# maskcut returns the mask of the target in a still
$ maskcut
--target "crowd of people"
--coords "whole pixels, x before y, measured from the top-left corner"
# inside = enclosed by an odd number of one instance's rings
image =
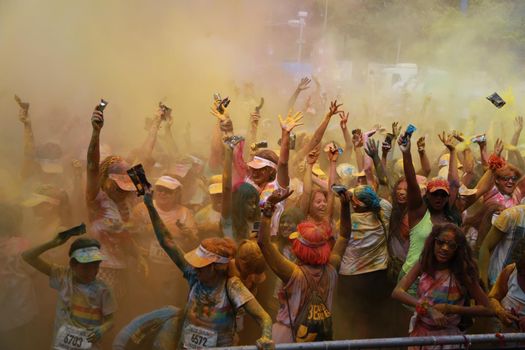
[[[524,119],[516,116],[514,133],[509,143],[496,138],[490,151],[486,134],[470,137],[457,130],[444,131],[435,137],[418,135],[417,125],[402,126],[396,121],[388,130],[377,124],[367,131],[352,123],[351,115],[337,99],[328,103],[318,90],[307,99],[307,106],[294,111],[298,96],[309,88],[310,79],[301,79],[287,106],[288,114],[278,117],[280,136],[277,150],[258,136],[263,102],[254,106],[249,118],[250,129],[241,135],[230,116],[229,99],[215,95],[210,110],[216,121],[207,157],[181,152],[181,139],[173,136],[172,127],[179,124],[171,109],[160,103],[142,146],[123,155],[111,154],[110,135],[104,133],[106,104],[103,100],[92,113],[90,139],[85,160],[72,160],[71,169],[64,169],[62,161],[67,145],[49,142],[36,146],[27,102],[17,97],[19,117],[24,129],[23,187],[30,190],[21,200],[1,202],[0,253],[1,289],[0,348],[5,350],[46,348],[61,349],[194,349],[254,344],[261,349],[272,349],[274,344],[345,339],[525,331],[525,207],[523,203],[525,162],[518,147]],[[340,145],[326,136],[328,126],[337,122],[344,141]],[[312,132],[301,131],[306,115],[322,111]],[[127,171],[140,162],[145,175],[138,183]],[[23,232],[27,215],[36,223],[34,232]],[[71,228],[85,220],[87,233],[80,227]],[[415,147],[420,161],[412,160]],[[165,132],[159,143],[161,126]]]

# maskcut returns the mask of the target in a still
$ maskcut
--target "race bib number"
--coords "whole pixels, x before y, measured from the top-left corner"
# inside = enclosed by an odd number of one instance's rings
[[[165,252],[157,241],[153,241],[150,243],[149,250],[149,256],[150,260],[156,263],[162,264],[166,264],[171,265],[172,263],[169,257],[166,252]]]
[[[184,347],[187,349],[198,349],[215,347],[217,343],[217,339],[218,337],[217,332],[209,329],[199,327],[192,325],[187,325],[184,331]]]
[[[87,339],[87,337],[90,331],[83,329],[78,328],[68,325],[63,325],[59,330],[57,334],[54,349],[57,350],[72,350],[87,349],[91,349],[92,345]]]

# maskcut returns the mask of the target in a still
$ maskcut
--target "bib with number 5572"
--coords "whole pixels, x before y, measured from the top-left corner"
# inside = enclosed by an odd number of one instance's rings
[[[215,347],[217,343],[218,335],[217,331],[195,326],[190,324],[185,327],[183,336],[184,340],[184,349],[199,349]]]

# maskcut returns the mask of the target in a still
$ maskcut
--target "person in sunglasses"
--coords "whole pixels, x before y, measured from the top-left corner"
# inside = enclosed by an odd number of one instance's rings
[[[410,321],[409,332],[410,336],[424,336],[461,335],[460,323],[462,315],[469,316],[491,316],[493,313],[489,306],[489,299],[481,287],[471,249],[467,242],[464,234],[459,227],[453,224],[435,224],[426,240],[420,259],[400,281],[392,293],[392,297],[407,305],[415,307],[415,312]],[[410,295],[407,291],[419,276],[420,279],[416,296]],[[451,347],[439,345],[437,346],[425,346],[420,349],[445,349],[457,347],[455,344]],[[469,298],[475,299],[475,305],[470,306]]]

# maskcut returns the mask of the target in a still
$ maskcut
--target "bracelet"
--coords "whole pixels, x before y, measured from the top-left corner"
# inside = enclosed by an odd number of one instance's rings
[[[416,313],[419,315],[424,316],[428,314],[428,311],[430,307],[431,306],[429,302],[425,300],[426,301],[421,302],[416,305]]]

